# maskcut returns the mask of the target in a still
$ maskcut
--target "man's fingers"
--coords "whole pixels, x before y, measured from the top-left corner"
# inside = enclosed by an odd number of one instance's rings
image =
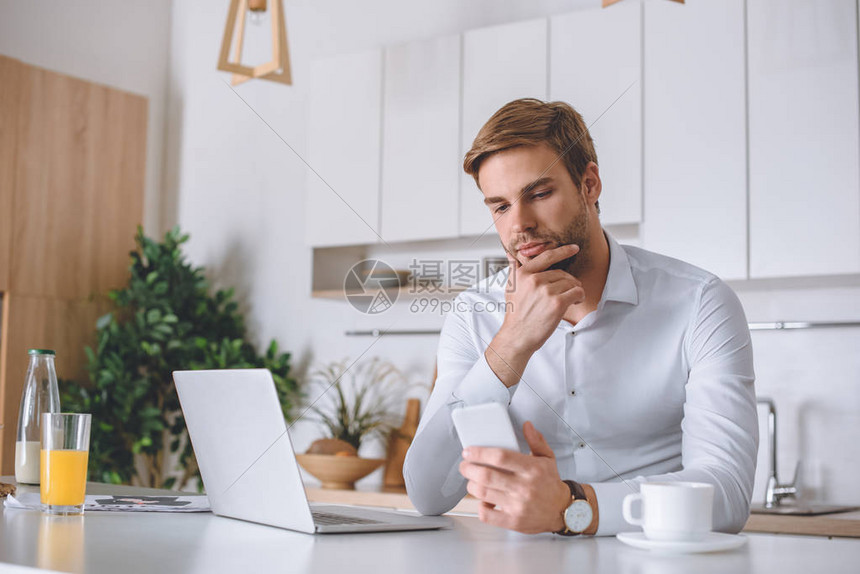
[[[577,284],[582,284],[576,277],[565,271],[557,269],[550,269],[552,270],[543,271],[536,275],[541,282],[552,283],[560,281],[573,281]]]
[[[560,294],[560,296],[564,298],[566,303],[569,305],[579,304],[585,301],[586,297],[584,289],[580,286],[576,285]]]
[[[463,450],[463,457],[465,462],[485,466],[494,467],[495,472],[502,471],[506,471],[510,473],[521,473],[527,471],[530,467],[529,460],[530,456],[510,450],[500,448],[488,447],[471,447]]]
[[[510,528],[511,524],[511,517],[503,511],[483,505],[479,508],[479,512],[478,516],[481,521],[487,524],[503,528]]]
[[[482,485],[474,481],[469,481],[467,485],[467,492],[475,498],[480,500],[491,508],[493,508],[505,501],[506,495],[504,491]]]
[[[559,280],[546,284],[544,287],[548,295],[559,295],[577,287],[581,287],[581,283],[575,279],[570,278]]]
[[[524,435],[529,446],[533,456],[539,456],[551,458],[555,458],[554,453],[544,437],[534,426],[531,421],[527,421],[523,427]]]
[[[523,268],[529,272],[534,273],[540,272],[545,270],[553,264],[563,260],[572,256],[579,252],[579,246],[575,244],[567,244],[551,249],[546,250],[530,260],[523,263]]]
[[[489,466],[462,461],[459,466],[460,474],[470,482],[483,487],[491,488],[502,491],[507,491],[516,488],[517,482],[515,476],[510,472]]]

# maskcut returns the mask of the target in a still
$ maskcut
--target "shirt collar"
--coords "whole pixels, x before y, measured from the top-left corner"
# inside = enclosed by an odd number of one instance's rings
[[[604,301],[609,300],[628,303],[638,305],[638,293],[627,253],[610,234],[604,231],[610,250],[610,264],[606,281],[599,306],[602,306]]]

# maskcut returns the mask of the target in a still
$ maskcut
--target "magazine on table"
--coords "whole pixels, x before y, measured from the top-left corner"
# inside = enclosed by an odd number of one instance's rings
[[[84,506],[85,512],[96,511],[169,512],[207,512],[211,511],[208,498],[204,495],[148,496],[126,495],[86,495]],[[31,492],[8,496],[5,503],[6,508],[24,508],[40,510],[42,505],[39,492]]]

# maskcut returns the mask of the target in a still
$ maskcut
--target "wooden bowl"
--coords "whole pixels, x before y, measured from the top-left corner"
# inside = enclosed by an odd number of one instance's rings
[[[302,468],[321,481],[323,489],[354,490],[356,481],[366,476],[378,468],[384,463],[386,459],[366,459],[353,456],[344,456],[309,454],[297,454],[296,457]]]

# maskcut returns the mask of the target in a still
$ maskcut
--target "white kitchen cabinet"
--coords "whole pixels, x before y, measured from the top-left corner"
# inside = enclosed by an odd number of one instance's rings
[[[306,212],[306,239],[310,246],[326,246],[373,243],[378,241],[379,216],[382,84],[382,50],[370,51],[322,59],[312,63],[308,141],[308,162],[313,170],[308,170]]]
[[[547,96],[547,42],[548,20],[538,19],[468,31],[463,36],[463,67],[462,122],[460,156],[460,235],[477,235],[496,232],[489,209],[483,204],[483,196],[472,177],[462,171],[462,159],[470,148],[479,130],[494,113],[505,104],[518,98],[529,97],[545,100]]]
[[[550,21],[550,70],[549,99],[566,101],[582,114],[595,143],[603,188],[600,200],[601,220],[604,224],[639,223],[642,216],[642,96],[641,73],[641,5],[636,2],[624,2],[605,9],[590,9],[552,17]]]
[[[750,273],[752,278],[853,273],[860,272],[860,150],[858,146],[858,49],[856,0],[748,0],[750,216]]]
[[[460,60],[461,38],[455,35],[386,48],[385,59],[381,227],[382,236],[386,242],[454,237],[458,235],[459,193]]]
[[[698,265],[726,279],[747,279],[747,170],[744,29],[744,0],[689,0],[683,5],[663,0],[650,0],[644,5],[644,220],[641,227],[643,247]]]

